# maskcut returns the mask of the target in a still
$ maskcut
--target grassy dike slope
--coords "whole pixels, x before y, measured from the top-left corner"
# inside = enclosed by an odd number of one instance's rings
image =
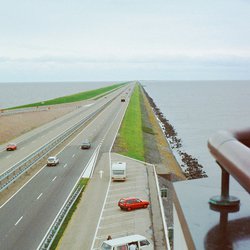
[[[142,86],[138,83],[136,85],[127,110],[122,123],[113,148],[113,151],[129,157],[148,162],[156,165],[157,174],[173,174],[178,179],[185,179],[182,171],[172,152],[170,147],[165,137],[147,98],[144,93]]]
[[[114,90],[122,86],[127,83],[119,83],[121,84],[116,84],[101,88],[83,92],[78,93],[66,96],[60,97],[53,99],[35,103],[9,108],[10,109],[24,108],[40,106],[54,105],[61,104],[76,102],[85,100],[93,98],[102,96],[106,93]]]
[[[126,156],[137,159],[143,161],[145,160],[144,155],[144,146],[142,128],[142,122],[140,105],[141,99],[141,95],[138,84],[136,84],[132,95],[130,101],[129,105],[122,123],[117,137],[115,143],[116,152],[118,152]]]

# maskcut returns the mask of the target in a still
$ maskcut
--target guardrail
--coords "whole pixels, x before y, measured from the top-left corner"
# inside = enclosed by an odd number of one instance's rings
[[[52,107],[48,106],[39,106],[35,107],[26,108],[14,109],[1,109],[0,112],[0,116],[6,116],[16,114],[24,113],[28,112],[45,111],[50,109]]]
[[[70,128],[58,136],[53,139],[49,142],[19,162],[3,173],[0,177],[0,192],[4,191],[7,188],[14,182],[22,175],[26,172],[35,164],[40,160],[43,158],[51,151],[64,141],[89,120],[111,103],[117,96],[116,96],[103,105],[98,109],[94,112],[78,122]]]
[[[64,205],[55,219],[53,224],[52,224],[51,228],[48,232],[43,241],[40,248],[38,249],[43,250],[50,249],[51,246],[61,226],[69,212],[74,203],[81,193],[84,187],[85,186],[78,186],[76,189],[70,196]]]
[[[209,139],[208,144],[211,153],[214,157],[221,168],[222,172],[221,185],[221,195],[212,197],[209,202],[213,205],[222,206],[239,206],[239,198],[229,195],[229,175],[232,175],[245,190],[250,194],[250,171],[249,167],[250,151],[250,128],[246,130],[236,131],[235,132],[223,131],[218,132],[216,135]]]

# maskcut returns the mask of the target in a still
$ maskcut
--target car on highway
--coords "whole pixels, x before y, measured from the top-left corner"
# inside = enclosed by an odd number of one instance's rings
[[[58,160],[57,156],[52,156],[48,158],[47,162],[47,166],[57,166],[55,165],[59,164],[59,158]]]
[[[83,141],[81,145],[81,149],[89,149],[91,146],[91,144],[89,140],[87,139],[83,140]]]
[[[118,205],[122,210],[126,210],[129,211],[135,209],[143,208],[147,208],[150,203],[150,202],[146,200],[142,200],[137,198],[131,197],[127,197],[129,198],[121,198],[118,203]]]
[[[125,102],[125,97],[123,95],[121,98],[121,102]]]
[[[10,143],[6,146],[6,150],[9,151],[13,151],[17,149],[17,144],[15,143]]]

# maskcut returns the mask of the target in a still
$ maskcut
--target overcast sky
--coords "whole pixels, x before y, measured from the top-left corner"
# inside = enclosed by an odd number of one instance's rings
[[[164,80],[219,79],[250,79],[250,1],[246,0],[147,0],[10,0],[0,0],[0,82],[13,81],[53,81],[86,80],[105,80],[160,79]]]

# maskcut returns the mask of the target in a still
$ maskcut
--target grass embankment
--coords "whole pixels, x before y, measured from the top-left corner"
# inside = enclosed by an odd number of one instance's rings
[[[117,140],[114,146],[119,149],[119,153],[123,154],[123,155],[143,161],[145,160],[144,155],[144,147],[143,138],[142,125],[141,110],[140,106],[141,96],[138,84],[136,84],[133,93],[131,97],[130,102],[122,123]]]
[[[185,178],[179,165],[175,158],[158,122],[148,100],[139,84],[136,84],[135,88],[125,115],[123,121],[113,148],[114,152],[115,152],[140,160],[148,162],[153,164],[157,164],[157,171],[161,174],[166,174],[173,173],[177,179],[185,179]]]
[[[125,81],[125,83],[117,84],[97,89],[70,95],[57,98],[40,102],[19,106],[8,108],[9,109],[27,108],[30,107],[44,106],[60,104],[75,102],[81,101],[96,97],[100,95],[102,95],[108,92],[116,89],[128,83],[126,83]]]
[[[81,179],[78,184],[78,186],[83,187],[83,188],[79,196],[76,200],[75,202],[71,208],[65,219],[58,232],[50,248],[51,250],[55,250],[61,238],[62,237],[65,230],[73,214],[77,208],[77,206],[81,199],[82,195],[83,192],[87,184],[89,179],[87,178],[83,179]]]

